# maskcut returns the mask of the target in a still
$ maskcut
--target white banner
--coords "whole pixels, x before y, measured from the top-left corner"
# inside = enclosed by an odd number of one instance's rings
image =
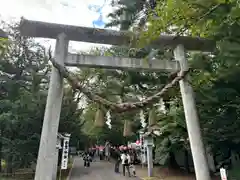
[[[67,169],[68,165],[68,161],[69,147],[69,137],[64,137],[63,145],[62,150],[62,156],[61,169]]]
[[[141,159],[143,165],[144,164],[146,163],[146,155],[144,151],[141,155]]]
[[[140,133],[140,141],[141,155],[141,162],[142,164],[146,163],[146,153],[144,144],[144,140],[143,133]]]
[[[227,174],[225,169],[224,168],[220,168],[220,172],[221,180],[227,180]]]

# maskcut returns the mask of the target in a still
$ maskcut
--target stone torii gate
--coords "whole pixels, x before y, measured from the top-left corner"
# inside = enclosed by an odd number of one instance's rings
[[[185,53],[185,49],[191,51],[212,51],[215,47],[215,43],[209,40],[198,38],[179,36],[161,36],[150,45],[153,47],[161,47],[166,46],[174,49],[174,53],[175,61],[165,60],[151,60],[151,67],[146,63],[144,59],[139,59],[116,57],[97,56],[72,54],[68,53],[68,44],[70,40],[94,43],[117,45],[129,45],[131,39],[129,33],[118,31],[91,28],[49,23],[37,21],[33,21],[22,19],[20,26],[22,36],[47,38],[56,39],[55,58],[56,62],[63,66],[71,66],[122,69],[133,69],[153,71],[167,71],[171,72],[182,71],[186,71],[189,69]],[[54,156],[56,145],[60,114],[63,95],[63,78],[57,68],[52,65],[52,70],[51,75],[45,112],[40,144],[35,176],[35,180],[52,180],[52,174],[54,170]],[[185,76],[179,83],[181,92],[189,138],[197,180],[210,180],[208,164],[205,155],[205,151],[201,135],[196,107],[195,103],[193,90],[188,81],[189,76]]]

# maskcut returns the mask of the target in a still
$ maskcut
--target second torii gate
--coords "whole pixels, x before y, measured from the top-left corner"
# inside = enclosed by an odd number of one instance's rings
[[[119,69],[135,69],[153,71],[166,71],[175,72],[180,70],[185,72],[189,69],[185,54],[185,50],[208,51],[212,51],[215,47],[215,43],[209,40],[198,38],[179,36],[161,36],[150,45],[156,47],[166,46],[174,48],[174,53],[175,61],[165,60],[161,61],[157,60],[151,60],[151,67],[147,64],[144,59],[139,59],[116,57],[112,57],[72,54],[68,53],[68,43],[70,40],[104,44],[119,45],[129,45],[131,37],[130,39],[129,33],[125,32],[101,29],[65,25],[28,20],[22,19],[20,26],[20,31],[23,36],[47,38],[56,39],[55,58],[56,62],[63,66],[96,67]],[[54,170],[54,156],[62,102],[63,94],[63,78],[57,68],[56,69],[53,65],[51,75],[46,106],[40,144],[35,176],[35,180],[52,180],[52,174]],[[196,175],[197,180],[210,180],[210,176],[203,143],[200,130],[198,117],[192,88],[188,81],[188,76],[187,76],[179,82],[183,103],[187,127]]]

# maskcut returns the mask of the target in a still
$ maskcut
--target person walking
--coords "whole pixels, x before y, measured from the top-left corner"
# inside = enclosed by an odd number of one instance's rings
[[[94,159],[94,156],[95,152],[93,151],[95,151],[92,147],[90,153],[91,159],[91,163]]]
[[[116,158],[115,167],[115,172],[118,173],[119,173],[119,166],[121,162],[121,155],[119,151],[120,150],[115,150],[115,157],[116,155],[115,160]]]
[[[130,174],[134,176],[135,178],[136,176],[135,164],[134,166],[135,162],[134,150],[130,150],[132,151],[129,151],[130,159],[129,167],[130,171]]]
[[[126,173],[126,169],[130,178],[131,174],[130,176],[130,171],[129,166],[131,161],[130,156],[127,152],[125,149],[121,156],[122,165],[123,171],[123,175],[124,177]]]
[[[102,146],[100,146],[99,150],[99,154],[100,160],[103,160],[104,156],[104,147]]]
[[[83,156],[84,166],[86,169],[87,165],[87,152],[84,152]]]
[[[110,160],[110,147],[106,146],[105,147],[105,153],[104,151],[105,155],[105,160],[108,161]]]
[[[85,168],[90,167],[91,156],[90,156],[89,152],[85,152],[84,157],[83,155],[84,165]]]

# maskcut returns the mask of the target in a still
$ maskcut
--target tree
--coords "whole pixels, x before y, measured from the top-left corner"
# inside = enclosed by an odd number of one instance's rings
[[[46,49],[41,45],[37,43],[32,39],[21,37],[18,28],[18,24],[11,24],[6,26],[9,36],[8,42],[4,42],[4,50],[1,55],[0,70],[0,107],[0,131],[1,135],[0,140],[0,159],[5,159],[7,166],[7,172],[11,173],[20,168],[29,167],[31,163],[36,161],[37,157],[43,119],[45,108],[47,93],[47,85],[49,81],[49,72],[50,68],[49,63],[49,59],[51,59],[51,51]],[[64,91],[64,96],[59,131],[64,132],[71,133],[72,136],[70,144],[76,146],[79,140],[82,136],[81,129],[82,125],[80,117],[83,110],[78,108],[79,99],[76,92],[72,91],[66,84]],[[84,141],[79,144],[84,146]]]
[[[230,1],[224,1],[220,0],[212,1],[190,1],[192,0],[183,1],[163,0],[165,1],[158,1],[153,11],[150,8],[147,14],[146,10],[143,16],[147,17],[147,23],[145,27],[140,26],[138,29],[141,39],[141,47],[143,47],[163,33],[178,35],[198,36],[210,38],[217,41],[217,49],[210,54],[196,53],[188,53],[189,61],[193,70],[191,73],[192,78],[191,82],[196,93],[196,99],[200,117],[205,143],[212,148],[213,152],[217,153],[221,151],[227,153],[222,154],[228,154],[229,149],[238,153],[238,134],[236,130],[232,134],[232,129],[238,128],[238,101],[239,93],[237,85],[239,81],[235,78],[239,75],[239,62],[238,58],[239,40],[239,2],[234,0]],[[133,9],[131,5],[125,4],[125,6],[120,7],[119,10],[110,15],[118,20],[123,11],[127,12],[131,10],[136,13],[140,11],[137,7]],[[128,26],[135,26],[133,23],[137,18]],[[122,24],[119,20],[118,24]],[[227,152],[225,150],[227,146]]]
[[[136,25],[139,27],[143,27],[146,23],[148,18],[147,15],[151,9],[152,10],[155,9],[155,8],[157,4],[156,0],[134,0],[130,1],[124,0],[118,1],[120,0],[113,0],[112,2],[112,6],[117,7],[117,8],[114,12],[109,14],[108,17],[109,17],[113,20],[111,22],[106,25],[106,27],[109,27],[121,25],[124,29],[125,30],[130,29],[132,25]],[[127,17],[126,19],[122,18],[122,14],[123,15]]]
[[[30,165],[30,162],[36,157],[42,117],[43,118],[45,94],[47,78],[48,67],[47,62],[48,62],[46,50],[41,46],[33,42],[32,40],[21,37],[17,29],[17,25],[11,25],[9,28],[9,41],[7,45],[6,50],[1,56],[1,64],[0,68],[1,72],[1,105],[2,107],[0,112],[1,134],[2,151],[8,166],[7,171],[12,174],[13,169]],[[18,131],[20,127],[21,131]]]
[[[145,98],[157,92],[162,85],[167,82],[167,75],[164,73],[152,73],[140,72],[115,70],[93,69],[82,69],[75,75],[81,79],[81,88],[88,88],[87,92],[90,92],[115,103],[120,102],[127,102],[125,101],[135,102],[140,100],[140,98]],[[116,134],[119,138],[119,144],[123,142],[119,136],[120,133],[122,136],[123,122],[125,120],[129,120],[133,122],[133,127],[134,133],[138,131],[140,127],[140,123],[138,115],[139,113],[139,108],[135,111],[127,113],[121,113],[119,116],[118,112],[112,111],[106,106],[102,107],[105,113],[109,110],[111,111],[112,119],[112,126],[116,127],[109,130],[108,128],[109,133],[104,131],[108,129],[100,130],[92,127],[94,120],[95,114],[97,110],[97,106],[99,102],[92,102],[91,97],[89,102],[87,99],[86,103],[85,114],[83,119],[85,120],[84,130],[87,135],[93,137],[99,137],[106,133],[112,135],[107,137],[110,139],[117,139],[113,137],[112,129],[119,129],[117,134]],[[108,49],[95,49],[90,52],[96,55],[100,52],[106,55],[111,56],[118,56],[127,55],[131,57],[135,57],[137,56],[141,57],[140,52],[135,55],[129,55],[126,48],[120,48],[115,47]],[[136,133],[133,138],[136,139],[137,137]],[[147,91],[151,88],[151,92]],[[85,79],[89,80],[86,83]],[[156,103],[158,100],[156,97]],[[104,136],[102,139],[106,139]]]

